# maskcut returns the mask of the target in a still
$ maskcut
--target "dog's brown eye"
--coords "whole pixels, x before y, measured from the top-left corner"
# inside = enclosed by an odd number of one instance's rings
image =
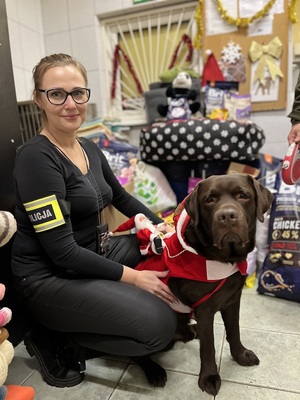
[[[242,192],[243,193],[240,193],[239,197],[242,199],[248,199],[248,195],[247,194]]]
[[[213,202],[214,200],[212,196],[208,196],[205,200],[206,203],[208,204]]]

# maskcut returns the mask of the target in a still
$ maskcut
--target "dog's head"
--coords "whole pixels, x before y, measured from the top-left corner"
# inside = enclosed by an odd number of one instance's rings
[[[191,220],[186,230],[185,235],[186,240],[195,248],[198,253],[210,258],[216,259],[223,262],[234,262],[244,260],[248,253],[253,250],[255,243],[256,220],[264,222],[264,214],[269,208],[272,203],[273,196],[269,190],[249,175],[234,173],[227,175],[218,175],[212,176],[200,182],[191,194],[186,198],[184,206]]]

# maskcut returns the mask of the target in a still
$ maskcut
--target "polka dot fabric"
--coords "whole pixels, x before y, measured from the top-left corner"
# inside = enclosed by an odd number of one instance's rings
[[[239,123],[236,121],[223,121],[211,119],[191,119],[184,121],[170,121],[152,124],[151,126],[142,129],[140,137],[140,155],[142,160],[146,162],[169,161],[188,161],[211,160],[253,160],[265,141],[265,136],[262,129],[253,123]]]

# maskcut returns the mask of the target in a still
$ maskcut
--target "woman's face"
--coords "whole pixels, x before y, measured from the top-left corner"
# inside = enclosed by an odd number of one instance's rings
[[[39,107],[44,110],[47,117],[47,127],[49,131],[55,132],[59,131],[66,132],[74,132],[81,126],[85,119],[87,103],[81,104],[77,104],[73,99],[71,95],[67,96],[65,103],[61,105],[54,105],[49,102],[45,92],[37,92],[35,100]],[[70,92],[75,89],[87,87],[85,81],[79,70],[71,64],[63,67],[55,67],[51,68],[46,71],[42,80],[40,89],[46,90],[53,89],[62,89],[68,92]]]

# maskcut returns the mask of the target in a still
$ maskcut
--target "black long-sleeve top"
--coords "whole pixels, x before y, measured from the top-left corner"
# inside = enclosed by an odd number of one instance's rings
[[[294,125],[300,123],[300,74],[299,74],[296,86],[295,87],[294,100],[292,110],[289,114],[288,116],[291,120],[292,125]]]
[[[13,243],[12,256],[12,270],[14,275],[19,276],[65,273],[75,273],[89,277],[95,277],[114,280],[119,280],[123,272],[123,265],[98,255],[97,248],[96,228],[99,223],[98,213],[108,205],[111,204],[129,218],[138,213],[145,213],[155,224],[162,221],[145,206],[132,196],[121,186],[110,168],[106,158],[97,145],[84,137],[79,140],[88,157],[89,163],[88,175],[84,174],[43,135],[38,135],[24,144],[19,150],[16,157],[14,173],[16,192],[16,209],[15,213],[18,229]],[[65,201],[65,205],[69,206],[70,212],[64,211],[61,200]]]

